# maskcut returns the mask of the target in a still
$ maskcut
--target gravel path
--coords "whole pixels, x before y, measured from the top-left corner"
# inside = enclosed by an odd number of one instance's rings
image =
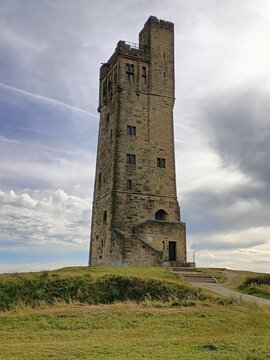
[[[192,284],[198,287],[202,288],[207,289],[220,294],[224,296],[228,296],[238,298],[246,301],[253,302],[270,306],[270,300],[260,298],[250,295],[245,294],[235,291],[229,289],[219,284],[211,283],[200,283],[192,282]]]

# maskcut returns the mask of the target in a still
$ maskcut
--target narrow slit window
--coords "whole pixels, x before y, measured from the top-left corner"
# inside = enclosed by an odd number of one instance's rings
[[[108,126],[110,119],[110,114],[109,112],[106,116],[106,126]]]
[[[103,97],[105,100],[107,93],[107,84],[105,79],[102,84],[102,87]]]
[[[147,80],[146,73],[146,67],[143,67],[142,70],[142,83],[145,84],[146,84]]]
[[[103,213],[103,223],[106,223],[107,221],[107,211],[106,209]]]
[[[127,189],[131,190],[132,188],[132,180],[130,179],[128,179],[126,185]]]
[[[127,135],[134,136],[136,136],[136,128],[137,127],[128,125],[127,128]]]
[[[114,81],[113,79],[114,83],[114,86],[116,86],[117,82],[117,66],[114,67],[113,77]]]
[[[100,172],[98,176],[98,188],[100,189],[101,188],[102,180],[102,172]]]

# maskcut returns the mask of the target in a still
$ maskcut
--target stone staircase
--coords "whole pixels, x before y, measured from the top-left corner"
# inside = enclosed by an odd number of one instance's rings
[[[195,268],[189,267],[170,267],[169,270],[174,273],[178,274],[182,279],[189,282],[204,283],[217,283],[216,279],[211,275],[204,273],[200,270],[194,267]]]

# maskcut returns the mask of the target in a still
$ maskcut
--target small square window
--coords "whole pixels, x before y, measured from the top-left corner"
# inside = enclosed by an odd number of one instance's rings
[[[136,128],[137,127],[128,125],[127,128],[127,134],[131,136],[136,136]]]
[[[127,163],[130,164],[136,164],[136,155],[132,154],[127,154]]]
[[[147,237],[147,241],[154,241],[154,236],[150,234],[148,234]]]
[[[165,168],[166,166],[166,160],[163,158],[157,158],[157,167]]]

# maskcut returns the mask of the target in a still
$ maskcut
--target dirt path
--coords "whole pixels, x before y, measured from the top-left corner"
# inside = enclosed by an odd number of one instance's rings
[[[220,294],[224,296],[228,296],[237,298],[241,299],[245,301],[253,302],[270,306],[270,300],[260,298],[250,295],[245,294],[235,291],[229,289],[219,284],[211,283],[200,283],[192,282],[192,284],[198,287],[202,288],[207,289]]]

